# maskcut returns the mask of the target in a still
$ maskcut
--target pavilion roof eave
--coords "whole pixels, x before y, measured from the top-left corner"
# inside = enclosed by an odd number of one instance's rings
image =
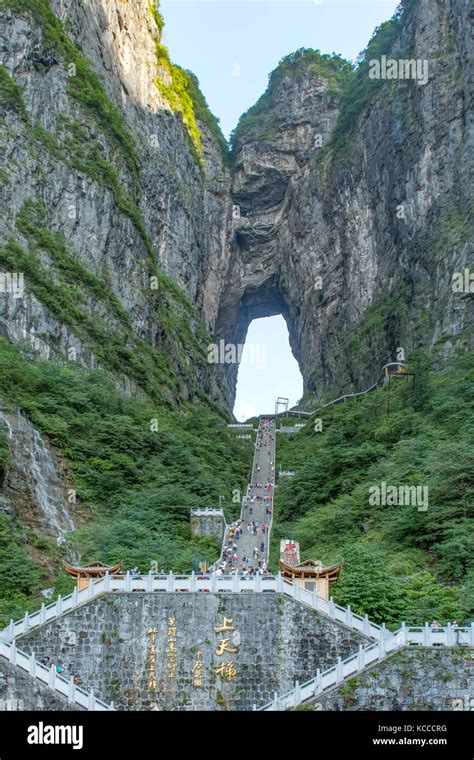
[[[63,563],[64,568],[67,573],[75,578],[80,577],[87,577],[104,575],[108,572],[110,575],[121,572],[123,568],[121,564],[110,566],[96,562],[88,566],[73,566],[66,563]]]
[[[282,573],[296,577],[328,577],[330,581],[336,582],[343,564],[342,561],[326,567],[318,565],[311,561],[304,562],[293,566],[287,564],[280,560],[280,566]]]

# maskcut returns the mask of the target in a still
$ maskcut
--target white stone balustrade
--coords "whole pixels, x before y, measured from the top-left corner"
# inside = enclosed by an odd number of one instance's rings
[[[52,688],[70,700],[74,694],[74,702],[86,709],[104,710],[113,708],[56,674],[51,675],[50,670],[16,648],[15,639],[26,632],[55,619],[105,593],[133,593],[137,592],[158,593],[198,593],[202,592],[223,593],[281,593],[329,618],[338,622],[372,639],[373,643],[354,654],[307,682],[276,698],[261,710],[287,709],[303,702],[365,668],[370,664],[405,646],[439,647],[444,646],[474,647],[474,622],[469,626],[458,626],[432,627],[427,624],[418,627],[402,625],[400,629],[394,633],[353,612],[349,607],[345,608],[335,603],[332,598],[328,601],[278,575],[258,575],[253,577],[234,575],[180,575],[171,573],[166,575],[149,573],[145,575],[106,575],[101,579],[89,583],[87,587],[79,591],[75,589],[69,596],[59,598],[47,606],[43,604],[36,613],[27,613],[20,621],[12,622],[0,632],[0,655],[48,685],[53,680]],[[87,707],[93,703],[95,707]]]
[[[381,661],[388,655],[405,646],[417,646],[432,647],[453,646],[474,647],[474,622],[469,626],[454,626],[450,624],[444,627],[433,627],[426,624],[420,627],[402,625],[400,629],[392,634],[384,627],[385,634],[376,642],[364,648],[361,644],[358,652],[343,660],[339,658],[336,664],[322,673],[318,670],[316,676],[303,684],[296,683],[295,688],[280,696],[275,695],[273,701],[259,709],[262,711],[283,710],[295,707],[302,703],[340,683],[347,678],[361,672],[370,664]]]
[[[71,703],[79,706],[87,710],[102,711],[114,710],[113,703],[109,704],[95,697],[93,692],[88,692],[74,684],[73,678],[67,679],[57,673],[55,666],[47,667],[36,660],[34,654],[27,654],[18,649],[15,641],[10,642],[0,641],[0,657],[5,658],[8,662],[24,671],[60,696],[64,697]]]

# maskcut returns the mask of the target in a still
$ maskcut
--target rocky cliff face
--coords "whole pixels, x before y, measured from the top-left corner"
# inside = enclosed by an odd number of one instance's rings
[[[283,313],[288,323],[291,345],[302,370],[306,391],[322,392],[364,388],[376,381],[381,365],[395,359],[398,346],[407,350],[443,341],[448,351],[456,341],[467,342],[472,318],[468,294],[452,293],[452,276],[466,267],[470,256],[469,189],[472,170],[472,134],[468,107],[472,99],[468,72],[473,43],[466,31],[469,26],[469,3],[422,0],[411,4],[383,48],[383,33],[377,50],[394,59],[428,60],[429,76],[426,85],[412,80],[384,80],[358,112],[354,108],[363,88],[369,89],[368,69],[361,70],[342,98],[331,80],[331,67],[327,75],[316,73],[312,59],[271,86],[259,108],[244,117],[236,133],[234,149],[233,195],[243,214],[236,226],[228,287],[221,302],[216,332],[229,340],[243,341],[251,318]],[[235,369],[229,368],[228,392],[231,397],[235,386]]]
[[[6,429],[8,442],[11,453],[11,464],[6,473],[0,489],[0,512],[9,515],[15,514],[20,518],[22,525],[31,528],[35,533],[44,535],[53,540],[59,545],[67,544],[67,534],[75,529],[75,518],[72,512],[65,486],[67,475],[62,465],[38,432],[18,410],[0,409],[0,425]]]
[[[1,271],[26,273],[25,293],[0,296],[0,331],[12,340],[28,339],[44,356],[63,356],[110,369],[127,392],[145,391],[170,404],[193,398],[201,388],[217,400],[232,406],[238,366],[213,367],[206,363],[207,330],[217,339],[242,344],[252,318],[282,313],[288,322],[292,349],[300,364],[306,390],[321,394],[371,385],[382,363],[394,359],[395,348],[467,341],[469,294],[452,293],[451,278],[468,263],[469,113],[469,0],[421,0],[407,3],[402,19],[380,34],[373,53],[429,61],[428,83],[388,79],[373,89],[365,66],[355,76],[339,57],[298,56],[277,70],[266,94],[236,130],[231,169],[222,154],[221,141],[206,110],[181,97],[182,74],[170,64],[160,42],[161,20],[151,4],[135,0],[56,0],[51,8],[46,0],[3,0],[0,17],[1,107],[3,143],[1,236],[7,243],[0,264]]]
[[[130,373],[127,361],[104,354],[103,344],[124,343],[131,354],[148,355],[150,346],[162,355],[150,361],[163,365],[157,381],[173,404],[179,396],[190,399],[199,386],[221,401],[220,391],[203,358],[208,339],[199,323],[198,312],[207,327],[212,327],[228,258],[227,221],[230,217],[230,176],[215,133],[200,121],[200,144],[194,145],[177,104],[167,95],[174,70],[160,54],[160,20],[151,3],[77,0],[53,3],[54,16],[46,0],[37,3],[8,1],[1,5],[0,34],[2,73],[2,135],[3,139],[1,239],[22,247],[23,255],[14,248],[3,254],[1,268],[5,272],[33,269],[62,287],[62,308],[58,308],[56,294],[26,273],[25,293],[0,295],[0,330],[12,340],[26,339],[44,356],[69,356],[86,364],[111,369],[126,390],[145,389],[142,375],[156,370],[149,366],[141,375]],[[64,303],[65,288],[77,288],[71,304]],[[156,266],[173,280],[156,277]]]
[[[307,318],[303,313],[304,297],[322,266],[315,259],[314,240],[310,249],[299,250],[299,212],[294,208],[312,156],[328,141],[339,114],[338,79],[334,84],[331,79],[337,71],[337,63],[321,71],[309,60],[299,71],[277,72],[261,105],[257,104],[257,117],[252,120],[252,111],[247,118],[251,126],[237,131],[234,151],[232,188],[234,203],[239,211],[234,223],[234,235],[227,279],[228,285],[221,299],[216,328],[217,336],[231,343],[243,343],[250,323],[254,318],[283,314],[287,322],[292,349],[301,366],[305,348],[301,340],[300,325]],[[233,401],[238,367],[230,364],[227,376],[227,392]]]

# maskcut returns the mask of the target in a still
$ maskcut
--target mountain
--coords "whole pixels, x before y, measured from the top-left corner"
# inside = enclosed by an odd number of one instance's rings
[[[1,251],[0,348],[2,434],[0,438],[2,616],[19,615],[46,585],[68,588],[59,568],[67,553],[146,566],[153,560],[184,572],[204,558],[215,560],[219,547],[209,539],[190,539],[189,507],[214,505],[224,495],[230,515],[236,511],[230,496],[247,482],[252,446],[229,431],[238,365],[207,361],[211,343],[242,344],[252,318],[282,313],[288,321],[291,345],[304,377],[305,405],[374,383],[383,364],[422,348],[433,354],[436,370],[450,365],[472,345],[472,296],[469,288],[453,289],[451,281],[468,267],[472,235],[469,190],[472,167],[472,89],[469,78],[472,8],[467,0],[405,0],[395,17],[377,29],[356,68],[337,55],[302,49],[283,59],[258,103],[240,119],[229,149],[192,73],[172,63],[162,40],[163,18],[151,0],[0,0]],[[386,60],[422,62],[421,77],[373,79],[374,65]],[[58,545],[50,508],[59,494],[74,534]],[[39,463],[34,477],[18,453],[18,435]]]
[[[468,61],[472,59],[472,40],[467,33],[472,12],[468,2],[406,1],[395,17],[376,30],[355,72],[340,57],[303,49],[287,57],[272,74],[266,94],[241,119],[233,135],[233,197],[243,213],[236,229],[231,277],[221,305],[216,330],[229,340],[243,340],[250,319],[283,312],[288,322],[291,346],[303,373],[305,394],[319,398],[326,392],[360,390],[376,381],[377,368],[396,359],[397,347],[407,351],[442,343],[447,353],[456,345],[472,347],[472,301],[452,291],[452,275],[465,270],[472,252],[472,208],[469,189],[472,182],[472,133],[469,126],[472,101]],[[411,79],[370,79],[371,61],[382,59],[427,61],[427,84]],[[232,396],[236,371],[231,367],[228,393]]]

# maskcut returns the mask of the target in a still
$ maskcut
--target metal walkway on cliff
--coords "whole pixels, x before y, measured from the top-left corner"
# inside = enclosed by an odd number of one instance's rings
[[[329,402],[322,404],[314,410],[310,412],[297,409],[292,409],[279,414],[278,416],[296,416],[307,419],[311,418],[324,409],[345,401],[362,396],[375,390],[383,385],[390,373],[390,367],[397,367],[398,371],[406,366],[405,362],[399,361],[395,362],[390,362],[384,365],[381,370],[381,375],[376,383],[361,391],[354,393],[345,394]]]

